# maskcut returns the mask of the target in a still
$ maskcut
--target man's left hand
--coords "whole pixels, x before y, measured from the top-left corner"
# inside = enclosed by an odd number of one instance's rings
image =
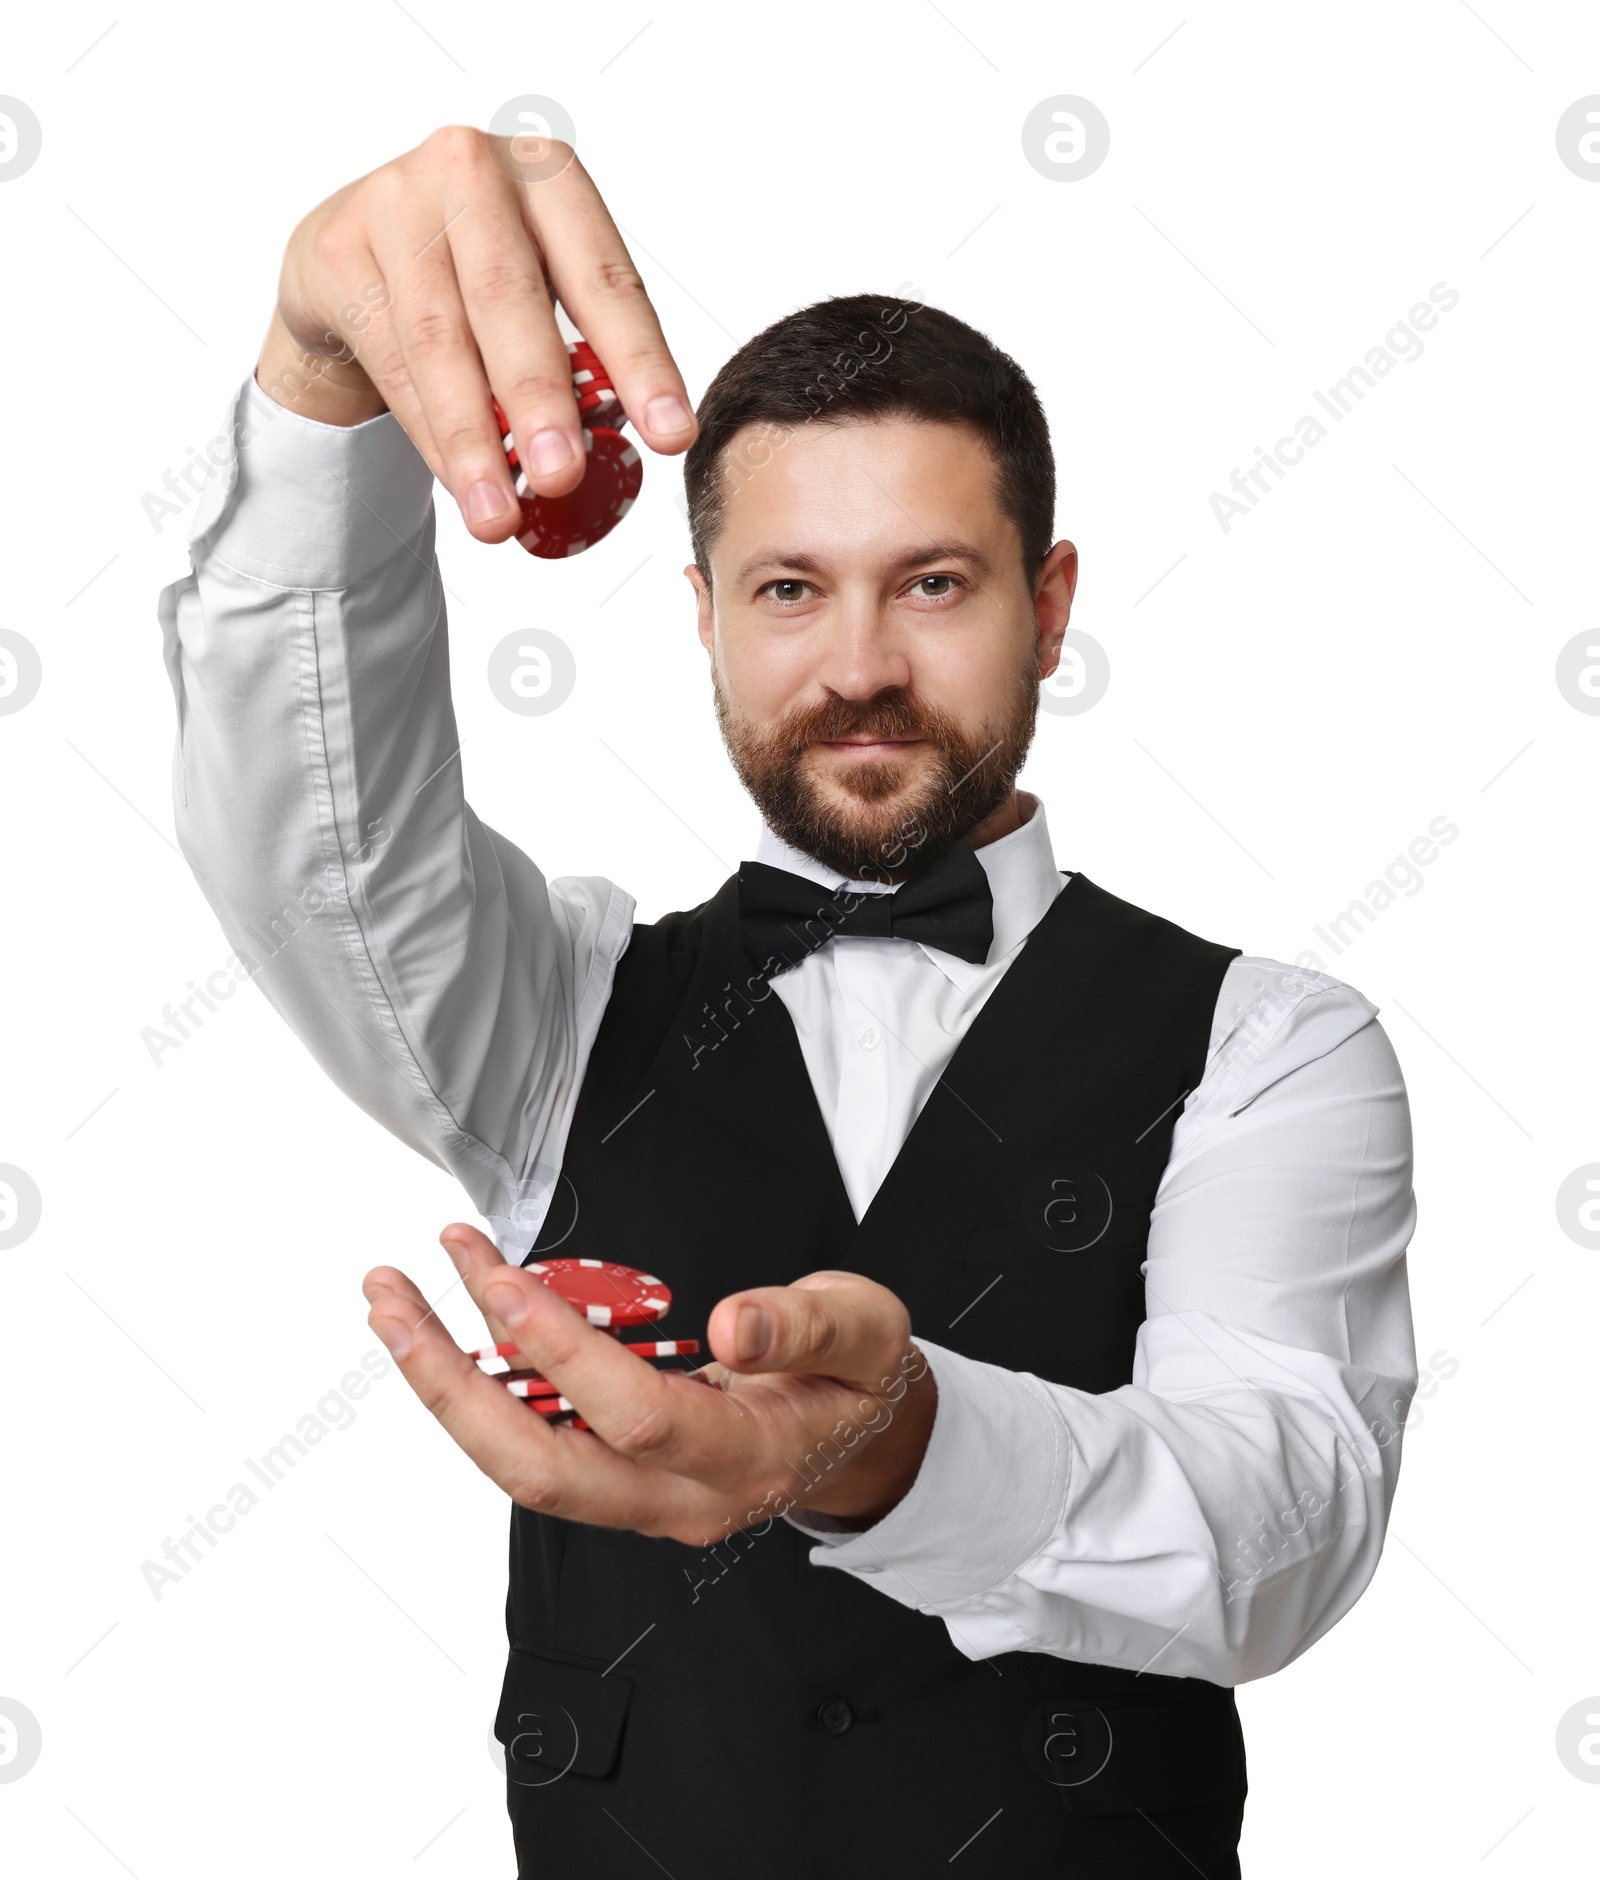
[[[927,1361],[911,1342],[908,1310],[892,1292],[862,1275],[823,1270],[786,1285],[730,1294],[714,1308],[706,1333],[725,1388],[711,1390],[686,1372],[660,1371],[586,1320],[533,1275],[509,1264],[482,1232],[454,1223],[440,1236],[496,1342],[514,1342],[528,1365],[575,1405],[591,1431],[554,1427],[465,1356],[411,1280],[394,1268],[378,1267],[364,1281],[371,1328],[387,1345],[414,1391],[477,1466],[523,1507],[584,1523],[624,1528],[701,1546],[795,1509],[826,1514],[855,1529],[869,1527],[899,1503],[916,1477],[933,1425],[937,1393]]]

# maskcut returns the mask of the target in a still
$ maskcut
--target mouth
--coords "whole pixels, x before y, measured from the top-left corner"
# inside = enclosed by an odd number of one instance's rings
[[[906,754],[922,745],[926,741],[920,738],[898,739],[852,737],[838,740],[818,740],[813,748],[846,762],[861,762]]]

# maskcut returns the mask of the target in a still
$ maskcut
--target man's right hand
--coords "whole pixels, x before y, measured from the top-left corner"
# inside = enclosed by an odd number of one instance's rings
[[[530,154],[527,139],[510,140],[453,125],[433,133],[421,146],[336,192],[300,223],[287,246],[274,315],[257,372],[258,383],[281,404],[319,422],[353,426],[391,409],[481,541],[504,541],[521,526],[519,506],[490,399],[499,398],[534,493],[561,496],[581,482],[585,457],[568,356],[552,310],[557,298],[607,367],[630,421],[646,445],[666,455],[687,450],[697,431],[686,390],[632,260],[593,182],[570,147],[547,141]]]

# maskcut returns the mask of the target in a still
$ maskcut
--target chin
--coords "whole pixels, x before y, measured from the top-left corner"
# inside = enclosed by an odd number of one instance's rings
[[[915,796],[928,763],[920,761],[921,753],[898,757],[869,760],[814,761],[808,767],[813,790],[818,799],[837,813],[847,813],[867,807],[883,813]]]
[[[899,832],[908,820],[918,820],[911,815],[918,799],[913,792],[904,791],[868,800],[849,795],[825,795],[815,804],[821,818],[855,842],[865,844],[880,836]]]
[[[903,779],[874,797],[844,789],[826,788],[813,794],[812,823],[829,834],[826,845],[836,866],[849,862],[849,873],[902,868],[925,834],[925,806],[921,792]]]

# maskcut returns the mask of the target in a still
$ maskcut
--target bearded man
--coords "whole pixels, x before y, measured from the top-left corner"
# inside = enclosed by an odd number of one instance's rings
[[[168,662],[178,699],[177,822],[184,848],[242,963],[329,1074],[379,1122],[454,1174],[493,1235],[456,1223],[441,1236],[490,1330],[574,1404],[588,1428],[550,1426],[473,1365],[401,1272],[368,1275],[370,1319],[421,1400],[511,1499],[510,1652],[498,1720],[520,1875],[913,1875],[1236,1876],[1246,1771],[1233,1688],[1289,1664],[1353,1606],[1377,1564],[1415,1371],[1403,1257],[1413,1221],[1405,1089],[1372,1005],[1345,985],[1198,937],[1056,863],[1043,803],[1016,783],[1073,608],[1077,551],[1054,536],[1055,470],[1041,403],[1017,362],[961,320],[902,296],[852,295],[791,312],[738,349],[693,412],[638,275],[583,165],[454,127],[336,194],[294,232],[262,361],[231,407],[228,461],[201,498],[190,574],[162,596]],[[763,819],[753,857],[703,903],[645,924],[609,879],[546,877],[467,806],[432,525],[436,478],[481,542],[506,542],[521,526],[492,390],[538,496],[575,491],[585,462],[556,299],[595,346],[643,443],[684,459],[696,614],[727,752]],[[552,1254],[648,1267],[675,1289],[675,1328],[706,1331],[721,1391],[638,1359],[547,1290],[524,1262]]]

